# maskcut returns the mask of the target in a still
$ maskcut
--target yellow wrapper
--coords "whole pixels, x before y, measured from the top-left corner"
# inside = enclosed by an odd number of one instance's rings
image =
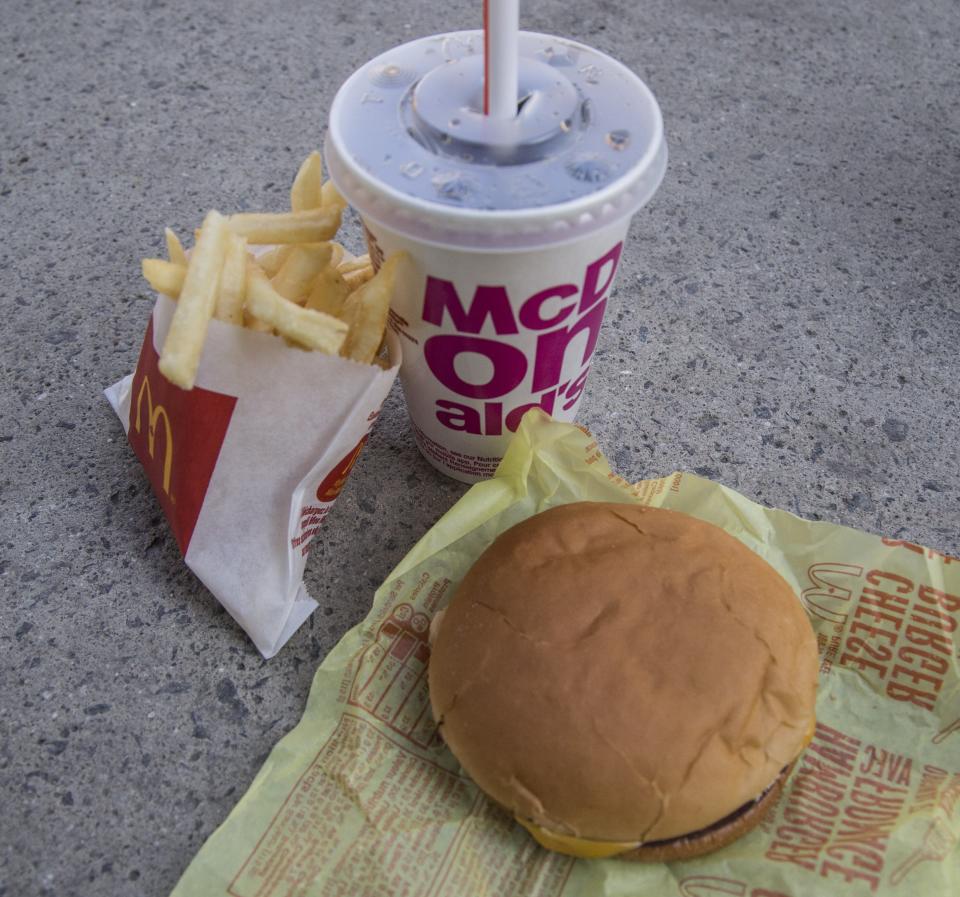
[[[960,617],[960,560],[917,546],[763,508],[727,488],[686,473],[630,484],[613,474],[590,434],[532,411],[525,418],[494,479],[476,485],[428,532],[377,591],[369,617],[345,636],[317,671],[304,716],[298,726],[276,746],[246,795],[200,851],[173,893],[179,897],[313,895],[464,897],[477,894],[552,897],[799,897],[803,895],[951,895],[960,893],[960,683],[957,628]],[[497,535],[520,520],[552,506],[584,499],[644,503],[687,512],[724,528],[771,563],[792,584],[816,628],[822,659],[817,731],[778,804],[757,830],[732,845],[702,859],[668,865],[643,865],[614,860],[576,860],[541,849],[519,825],[485,799],[439,740],[430,713],[425,673],[429,620],[446,603],[474,559]]]

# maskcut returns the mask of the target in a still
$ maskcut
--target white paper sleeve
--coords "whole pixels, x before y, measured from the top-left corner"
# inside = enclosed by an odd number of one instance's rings
[[[389,330],[390,369],[292,348],[281,338],[212,320],[194,389],[187,392],[171,385],[157,372],[156,361],[175,307],[172,299],[158,297],[136,372],[105,390],[143,464],[189,566],[251,637],[265,658],[275,654],[317,606],[301,582],[309,547],[347,478],[398,372],[400,348],[396,337]]]

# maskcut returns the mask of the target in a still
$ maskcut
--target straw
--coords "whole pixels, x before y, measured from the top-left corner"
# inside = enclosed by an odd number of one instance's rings
[[[519,0],[483,0],[484,32],[484,114],[496,118],[509,119],[517,116],[518,91],[518,58]]]

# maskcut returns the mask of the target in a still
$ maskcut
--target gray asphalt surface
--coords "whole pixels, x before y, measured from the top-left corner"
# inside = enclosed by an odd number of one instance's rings
[[[367,58],[406,38],[479,24],[480,3],[268,2],[51,2],[3,3],[0,31],[0,488],[0,895],[163,895],[242,794],[271,747],[299,718],[315,666],[367,609],[375,586],[465,488],[436,474],[414,449],[398,388],[310,559],[305,582],[321,606],[278,657],[267,663],[184,566],[150,489],[101,390],[134,366],[151,305],[138,260],[161,253],[164,225],[188,235],[206,210],[281,209],[298,161],[322,141],[327,109],[340,82]],[[533,0],[523,3],[522,25],[588,42],[624,61],[648,80],[663,108],[672,160],[662,189],[633,225],[581,415],[621,475],[632,479],[694,469],[768,505],[960,553],[960,314],[958,196],[960,177],[960,6],[953,0],[795,0],[789,3],[600,0],[589,4]],[[347,242],[360,250],[360,232],[351,220]]]

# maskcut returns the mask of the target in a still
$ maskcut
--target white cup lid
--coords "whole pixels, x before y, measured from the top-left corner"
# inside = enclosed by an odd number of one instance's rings
[[[426,242],[479,249],[522,250],[576,239],[633,213],[650,199],[663,178],[667,154],[660,109],[651,91],[634,73],[612,58],[582,44],[546,35],[520,32],[518,114],[513,120],[496,119],[482,114],[483,33],[472,31],[423,38],[390,50],[361,67],[342,86],[332,104],[326,150],[328,168],[337,187],[362,216]]]

